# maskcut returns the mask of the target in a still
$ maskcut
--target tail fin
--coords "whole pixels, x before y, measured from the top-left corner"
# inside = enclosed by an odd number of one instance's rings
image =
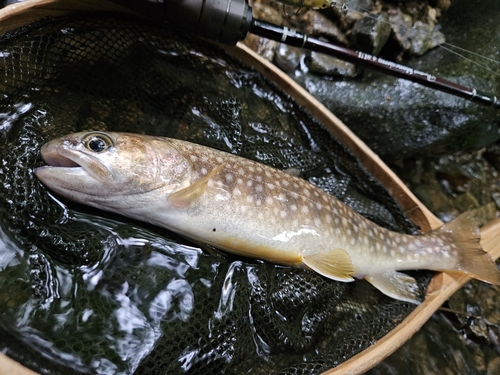
[[[440,233],[445,234],[450,238],[457,247],[458,255],[458,259],[456,269],[474,278],[493,284],[500,285],[500,272],[489,254],[484,251],[480,244],[481,233],[476,223],[476,219],[474,213],[470,212],[465,212],[454,220],[442,226],[439,230]]]

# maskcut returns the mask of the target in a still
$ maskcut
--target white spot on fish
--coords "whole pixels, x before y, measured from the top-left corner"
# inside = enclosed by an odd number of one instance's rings
[[[286,216],[287,218],[287,212],[284,210],[283,209],[280,213],[280,216],[283,220]]]
[[[238,184],[241,185],[243,184],[243,180],[240,178],[238,178],[237,181]]]
[[[249,195],[246,197],[246,200],[248,203],[252,203],[254,199],[253,196]]]
[[[245,173],[244,169],[240,167],[238,170],[238,173],[242,175],[246,174]]]
[[[288,187],[289,185],[289,184],[288,180],[284,179],[283,181],[282,179],[282,183],[284,187]]]
[[[297,206],[293,204],[293,205],[290,206],[290,209],[293,211],[297,211]]]
[[[263,191],[263,186],[261,184],[257,184],[255,188],[256,192],[260,192],[259,193]]]
[[[272,190],[273,189],[275,189],[275,185],[270,183],[268,183],[266,184],[268,188]]]
[[[253,186],[253,181],[252,180],[248,180],[247,183],[247,185],[249,188]]]
[[[202,168],[200,172],[202,175],[206,175],[208,173],[206,168]]]
[[[306,214],[309,213],[309,208],[307,206],[302,206],[301,211],[301,212]]]
[[[249,166],[248,169],[249,171],[253,173],[254,171],[255,173],[255,168],[253,166]]]
[[[223,158],[219,156],[217,156],[216,159],[217,163],[221,164],[223,162]]]
[[[225,176],[226,181],[229,183],[231,183],[232,182],[234,178],[232,174],[228,173]]]
[[[236,187],[233,191],[233,195],[238,196],[240,196],[242,194],[240,190],[237,188]]]
[[[294,188],[298,189],[299,187],[298,183],[294,182],[296,183],[293,184]]]
[[[196,162],[198,159],[199,158],[195,155],[191,155],[190,158],[192,162]]]
[[[269,195],[266,199],[266,203],[267,205],[271,205],[273,204],[273,200],[271,196],[270,198]]]
[[[272,176],[269,170],[266,170],[265,173],[266,177],[271,178]]]
[[[259,208],[262,204],[262,200],[261,199],[257,199],[256,202],[256,206],[259,206]]]
[[[256,179],[258,182],[262,182],[262,176],[261,175],[257,175],[256,178]]]

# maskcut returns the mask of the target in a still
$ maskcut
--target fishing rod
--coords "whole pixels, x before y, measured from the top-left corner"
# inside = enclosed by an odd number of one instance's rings
[[[418,70],[365,53],[313,38],[288,27],[276,25],[253,18],[251,8],[245,0],[112,0],[150,18],[162,21],[166,21],[173,26],[196,35],[232,45],[243,39],[250,33],[289,45],[332,56],[363,67],[417,83],[430,88],[471,101],[475,103],[500,109],[500,100],[497,96],[482,92],[474,88],[469,88]],[[285,3],[300,6],[307,6],[324,8],[336,4],[328,0],[279,0]]]

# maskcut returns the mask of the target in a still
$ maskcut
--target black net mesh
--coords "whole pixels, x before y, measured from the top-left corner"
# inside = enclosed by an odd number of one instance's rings
[[[42,164],[39,147],[48,140],[74,131],[101,130],[137,132],[185,139],[250,158],[281,169],[299,169],[301,176],[331,193],[377,223],[397,231],[410,233],[416,230],[388,193],[364,170],[354,156],[307,113],[262,76],[207,43],[187,38],[158,26],[119,16],[89,15],[43,20],[3,36],[0,41],[1,98],[0,153],[0,350],[37,371],[48,374],[178,373],[203,374],[314,374],[328,369],[361,352],[399,324],[415,307],[384,296],[363,281],[340,283],[328,280],[315,273],[227,255],[202,244],[193,244],[171,232],[64,201],[51,195],[34,176],[33,169]],[[423,289],[430,275],[421,272],[417,276]]]

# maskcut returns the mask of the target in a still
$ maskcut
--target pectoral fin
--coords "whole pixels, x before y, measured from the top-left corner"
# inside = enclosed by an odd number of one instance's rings
[[[420,304],[419,295],[419,289],[415,279],[412,277],[400,272],[392,271],[394,272],[388,272],[381,274],[367,276],[364,278],[376,288],[384,294],[395,299],[416,304]]]
[[[351,277],[354,273],[354,268],[350,256],[344,249],[337,248],[329,251],[307,254],[303,256],[303,263],[313,270],[326,277],[339,281],[347,282],[355,280]]]
[[[169,203],[176,207],[183,208],[188,207],[202,196],[206,190],[208,182],[217,173],[224,167],[225,163],[222,163],[205,176],[187,187],[175,192],[171,194],[168,198]]]

